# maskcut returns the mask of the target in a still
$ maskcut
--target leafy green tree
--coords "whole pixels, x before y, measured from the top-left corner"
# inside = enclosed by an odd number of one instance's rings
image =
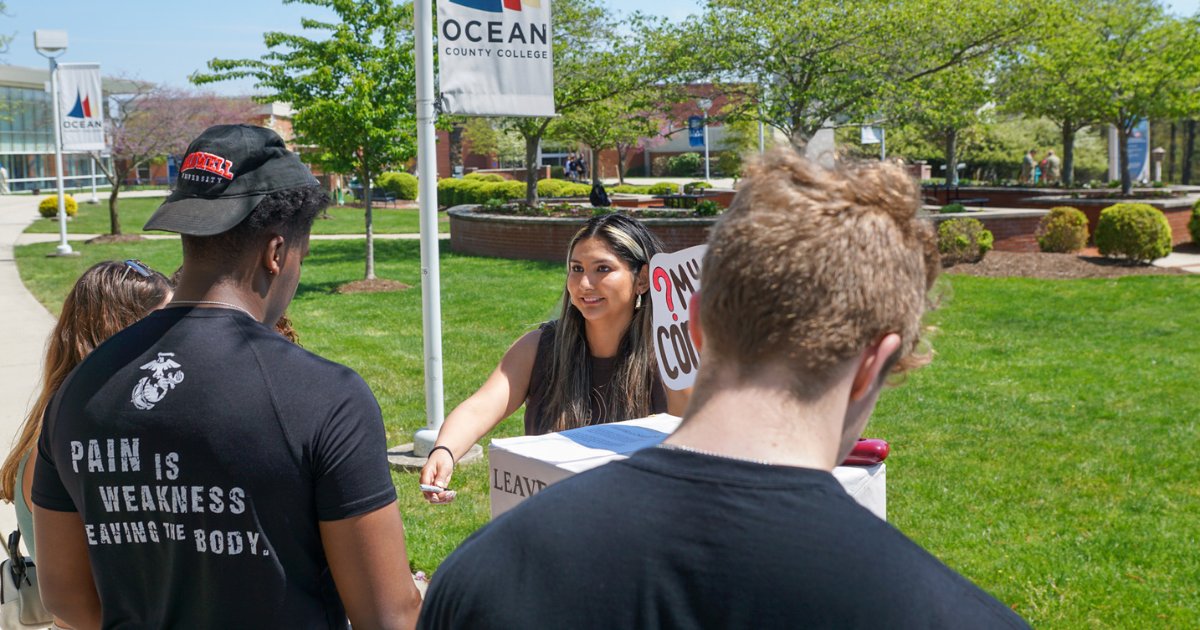
[[[328,23],[306,18],[301,22],[303,29],[325,35],[322,39],[277,32],[263,34],[268,51],[261,59],[213,60],[208,63],[210,72],[193,74],[192,80],[199,84],[250,77],[256,80],[256,87],[266,91],[260,101],[289,101],[297,112],[293,121],[297,144],[315,148],[301,152],[304,159],[330,172],[356,174],[364,189],[366,248],[365,279],[375,279],[372,214],[373,178],[415,156],[415,80],[412,33],[413,19],[412,6],[388,0],[283,0],[330,9],[340,20]]]
[[[663,124],[662,117],[654,113],[663,101],[657,97],[658,90],[648,89],[641,92],[623,95],[581,105],[555,121],[550,130],[553,137],[579,141],[588,146],[590,152],[591,176],[593,185],[601,181],[598,159],[599,152],[607,148],[616,148],[618,156],[618,181],[624,183],[624,160],[627,150],[641,139],[657,136]]]
[[[977,58],[907,84],[909,104],[905,117],[922,130],[943,148],[946,168],[945,182],[949,185],[958,185],[959,143],[962,132],[984,122],[992,95],[988,85],[987,68],[988,58]]]
[[[468,117],[464,125],[464,139],[469,142],[473,153],[481,155],[497,155],[499,151],[499,136],[490,119],[482,117]]]
[[[1099,105],[1110,97],[1105,90],[1105,76],[1110,69],[1109,62],[1094,55],[1093,47],[1099,35],[1093,13],[1101,8],[1103,0],[1080,0],[1067,7],[1054,7],[1052,16],[1043,21],[1041,32],[1035,39],[1003,56],[996,89],[1006,110],[1034,118],[1045,117],[1053,121],[1060,131],[1063,156],[1063,184],[1069,187],[1075,183],[1076,137],[1081,129],[1101,121],[1102,115]]]
[[[709,0],[704,13],[681,26],[674,36],[678,41],[705,42],[693,48],[690,77],[713,77],[724,83],[753,118],[760,109],[762,118],[788,135],[795,146],[802,146],[827,122],[871,117],[890,102],[905,85],[970,60],[986,57],[1021,40],[1040,14],[1039,0],[1014,0],[1000,3],[978,0],[814,0],[807,2],[762,2],[758,0]]]
[[[625,20],[618,20],[599,0],[578,0],[570,3],[555,3],[553,21],[554,95],[557,114],[566,117],[579,108],[624,94],[636,92],[674,73],[675,69],[657,51],[658,34],[664,30],[664,22],[637,13]],[[526,203],[537,203],[537,158],[538,148],[555,119],[547,117],[505,118],[503,125],[521,135],[525,142],[526,188]]]
[[[1113,125],[1118,131],[1122,194],[1128,195],[1133,187],[1128,171],[1128,139],[1141,119],[1183,117],[1198,110],[1197,90],[1200,85],[1200,23],[1196,18],[1180,19],[1169,14],[1161,3],[1152,0],[1100,0],[1086,15],[1091,35],[1086,41],[1091,61],[1104,69],[1096,74],[1105,98],[1095,100],[1096,120]]]

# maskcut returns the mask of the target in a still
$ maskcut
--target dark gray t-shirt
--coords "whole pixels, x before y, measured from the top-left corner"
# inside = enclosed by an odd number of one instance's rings
[[[396,500],[386,458],[386,437],[378,404],[364,381],[354,371],[311,354],[237,310],[170,308],[154,313],[103,343],[71,374],[48,408],[41,438],[32,500],[43,509],[80,512],[106,628],[285,628],[348,627],[323,551],[317,522],[344,519],[389,505]]]
[[[498,518],[465,541],[437,570],[422,608],[420,629],[570,628],[574,630],[624,628],[792,629],[797,628],[1027,628],[1020,617],[850,498],[831,473],[809,469],[762,465],[680,451],[652,448],[554,484]]]

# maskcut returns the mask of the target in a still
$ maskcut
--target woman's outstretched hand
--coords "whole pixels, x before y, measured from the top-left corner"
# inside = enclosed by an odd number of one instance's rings
[[[444,448],[438,448],[429,454],[427,461],[421,472],[420,481],[421,486],[435,486],[444,490],[436,492],[422,490],[422,493],[431,504],[445,504],[453,501],[456,495],[455,491],[448,489],[454,471],[454,460],[450,453]]]

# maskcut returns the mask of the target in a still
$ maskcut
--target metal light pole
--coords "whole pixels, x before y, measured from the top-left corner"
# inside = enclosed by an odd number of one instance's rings
[[[90,204],[98,204],[99,202],[97,191],[95,167],[96,161],[99,157],[98,153],[96,154],[89,154],[90,160],[89,159],[91,188],[91,197]]]
[[[699,107],[704,111],[704,146],[705,182],[710,181],[709,150],[709,140],[708,125],[707,121],[708,117],[708,112],[712,105],[712,101],[706,97],[698,100]]]
[[[436,440],[444,418],[442,345],[440,305],[440,275],[438,251],[437,194],[437,172],[434,94],[432,0],[414,0],[416,81],[417,133],[418,142],[420,251],[421,257],[425,376],[426,428],[417,431],[414,436],[413,456],[426,457]]]
[[[65,208],[61,135],[61,120],[58,89],[58,66],[56,58],[67,50],[68,39],[66,31],[36,30],[34,34],[35,50],[49,60],[55,148],[55,159],[58,213],[60,228],[60,242],[56,249],[56,255],[61,256],[78,255],[67,241],[66,213]]]

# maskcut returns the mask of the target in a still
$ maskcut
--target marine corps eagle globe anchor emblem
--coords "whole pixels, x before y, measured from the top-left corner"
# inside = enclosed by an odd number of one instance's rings
[[[159,352],[156,359],[140,367],[140,369],[153,371],[152,376],[143,376],[135,386],[132,393],[132,402],[138,409],[147,410],[152,409],[154,405],[163,399],[168,392],[184,380],[184,373],[178,369],[182,366],[172,359],[175,353],[165,352]],[[168,370],[176,370],[168,374]]]

